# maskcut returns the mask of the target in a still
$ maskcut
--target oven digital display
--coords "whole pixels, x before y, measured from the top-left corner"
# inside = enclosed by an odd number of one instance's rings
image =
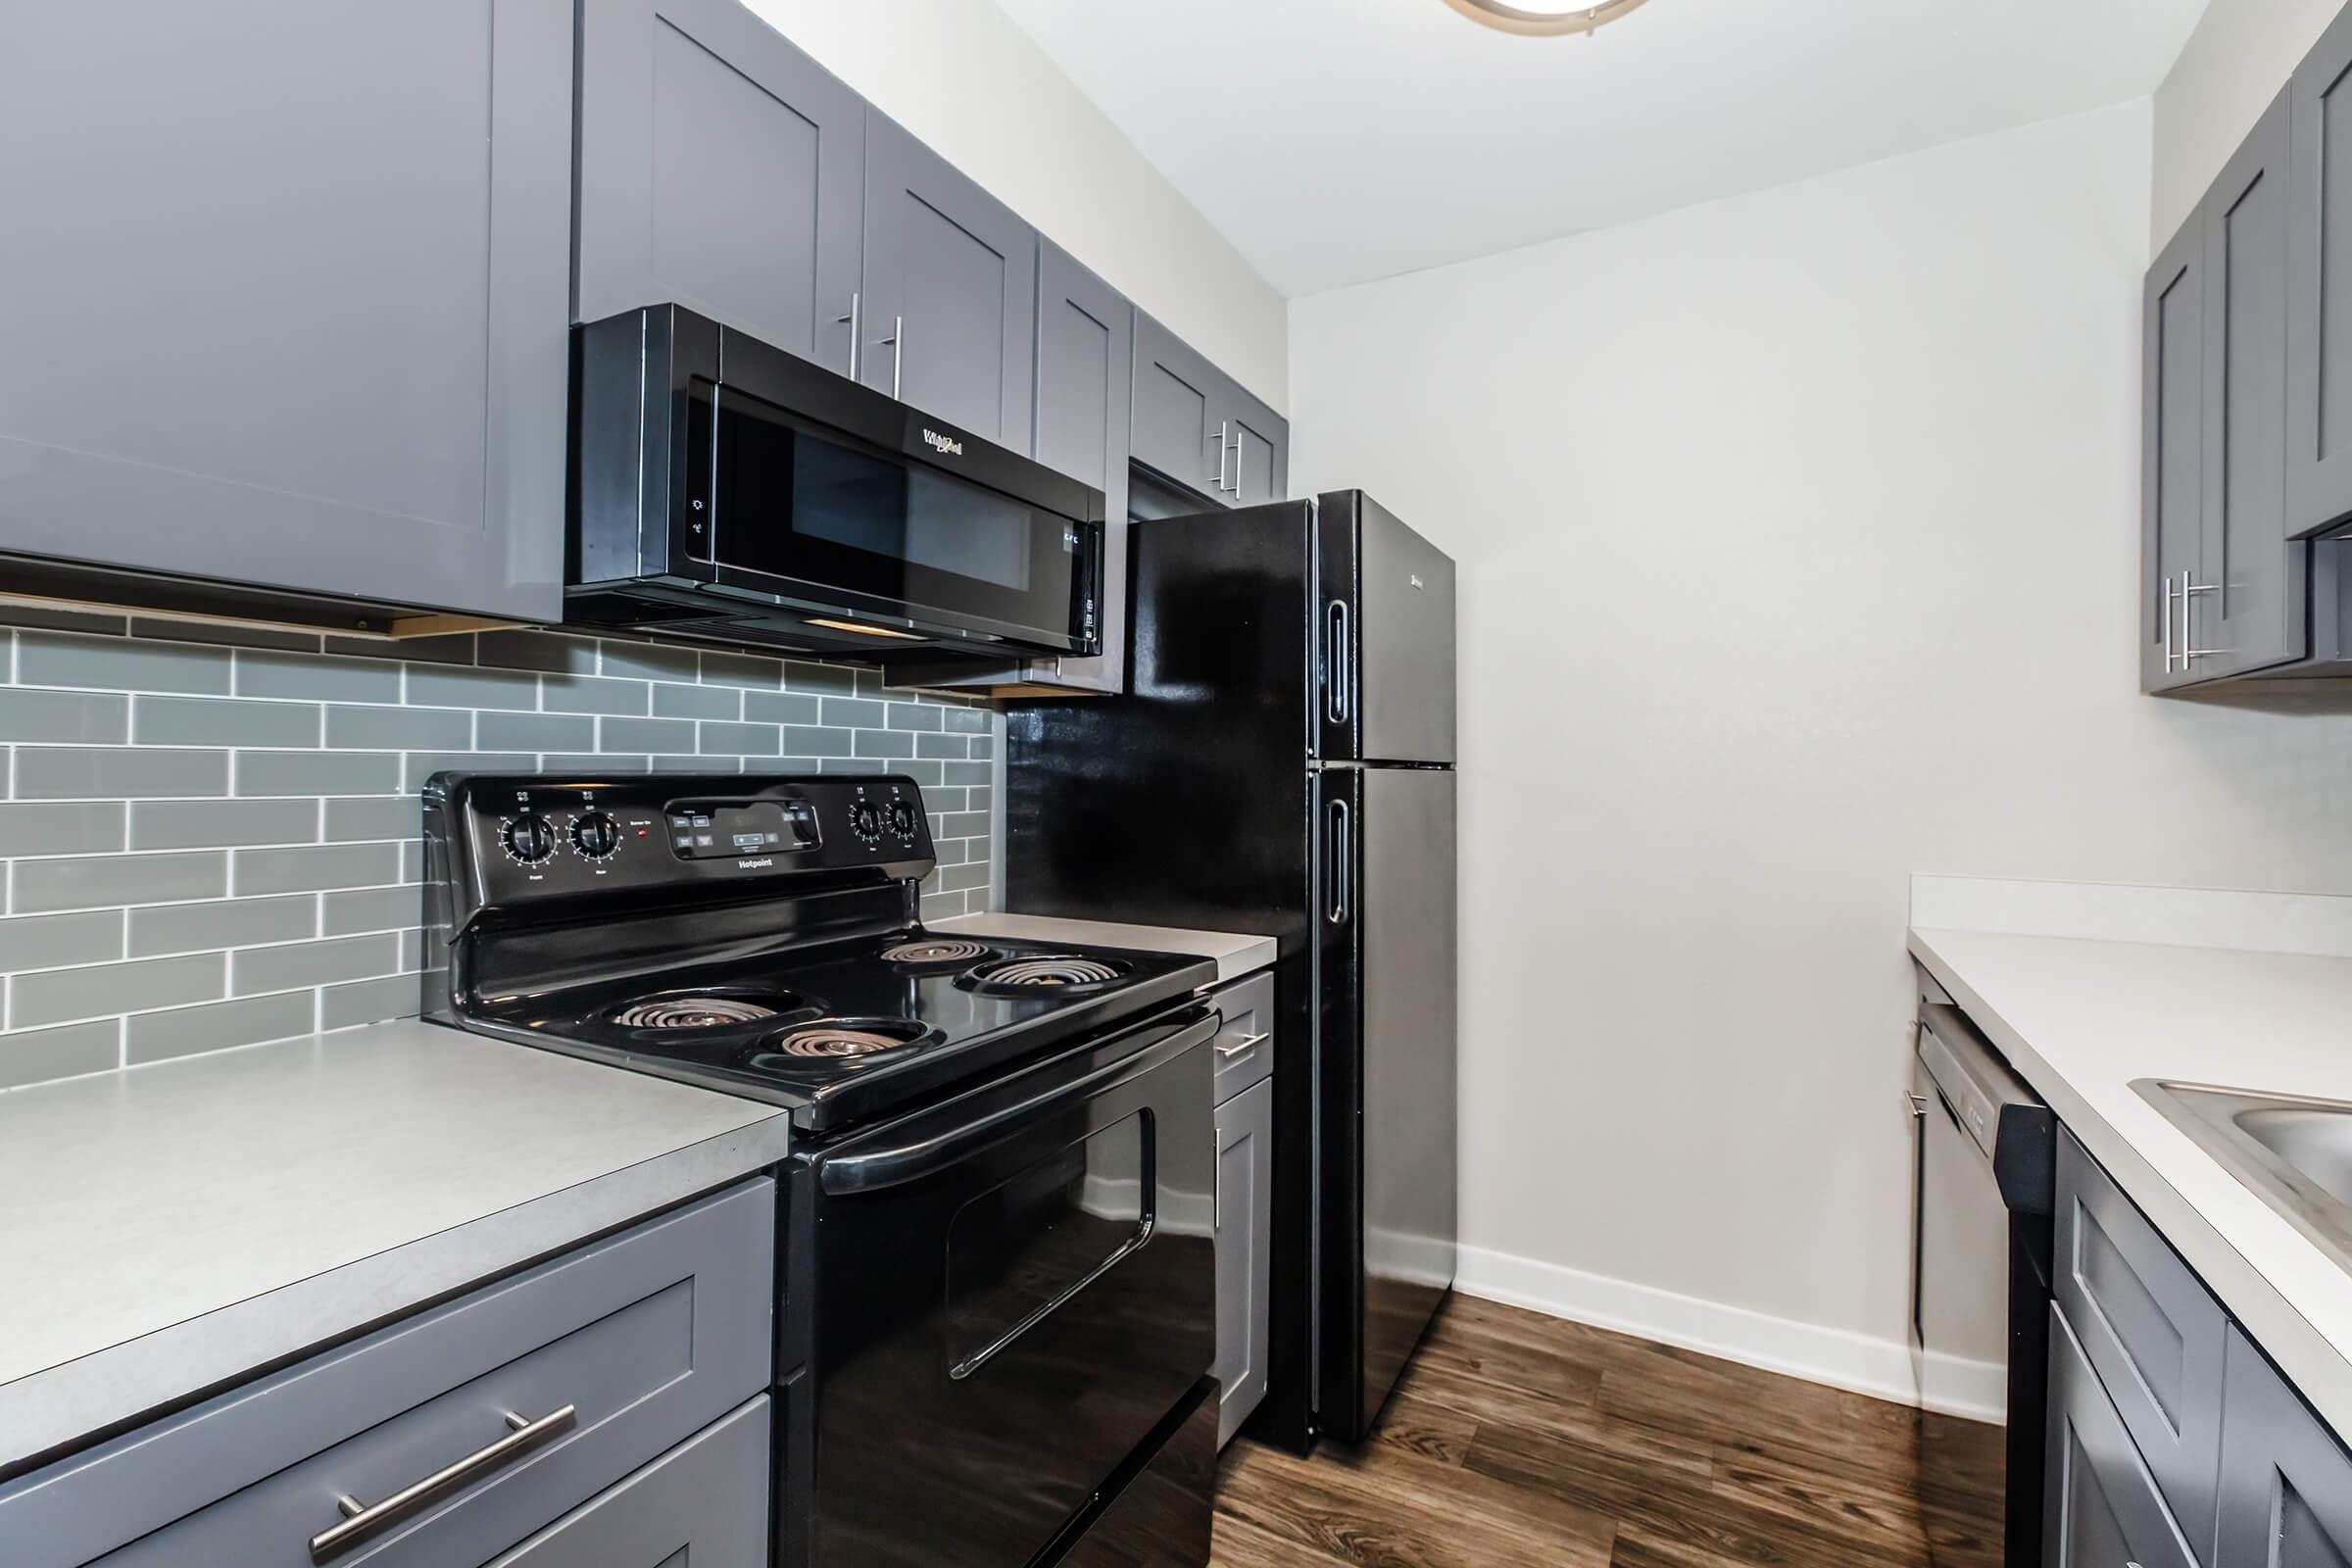
[[[804,801],[761,801],[749,803],[673,804],[666,814],[673,852],[681,858],[692,859],[789,854],[815,848],[821,840],[813,809]]]

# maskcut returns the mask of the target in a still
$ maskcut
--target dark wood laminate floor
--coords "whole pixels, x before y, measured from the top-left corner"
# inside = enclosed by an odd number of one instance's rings
[[[1327,1445],[1308,1462],[1243,1440],[1226,1451],[1219,1475],[1215,1568],[1927,1568],[1933,1537],[1936,1568],[1999,1563],[1992,1484],[1923,1505],[1916,1483],[1915,1414],[1909,1408],[1481,1300],[1457,1297],[1446,1307],[1370,1442],[1354,1450]]]

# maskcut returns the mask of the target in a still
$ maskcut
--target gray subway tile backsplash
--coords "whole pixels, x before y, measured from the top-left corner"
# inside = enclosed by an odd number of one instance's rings
[[[20,686],[84,688],[125,692],[229,693],[231,686],[231,652],[222,648],[109,637],[20,631],[17,636],[16,681]]]
[[[125,848],[125,805],[120,802],[55,802],[45,803],[0,804],[0,858],[23,855],[51,855],[115,852]]]
[[[0,1035],[0,1090],[110,1069],[120,1065],[122,1026],[121,1019],[106,1020]]]
[[[114,961],[123,956],[123,910],[108,909],[0,919],[0,955],[5,955],[10,967],[26,970]]]
[[[221,900],[132,908],[128,912],[128,953],[133,956],[236,949],[250,945],[304,940],[318,934],[319,901],[315,895],[294,894],[251,899]]]
[[[381,843],[248,849],[236,852],[232,886],[238,897],[288,892],[315,892],[379,885],[395,881],[400,873],[398,845]]]
[[[319,744],[320,720],[317,706],[299,703],[142,695],[133,701],[132,740],[140,746],[237,746],[312,748]]]
[[[125,1020],[124,1054],[129,1065],[308,1034],[317,1026],[317,992],[298,991],[133,1015]]]
[[[30,1028],[218,999],[224,992],[225,955],[216,953],[36,971],[12,977],[7,1020],[10,1029]]]
[[[18,746],[15,753],[15,794],[21,799],[61,799],[189,798],[227,795],[229,753],[193,749],[99,748]]]
[[[993,715],[980,707],[885,689],[877,672],[745,654],[522,630],[393,641],[9,608],[0,621],[0,1089],[417,1012],[422,862],[417,786],[435,770],[906,772],[931,800],[942,868],[921,901],[930,919],[989,906]]]
[[[9,912],[26,913],[96,907],[111,907],[220,897],[227,891],[228,855],[216,851],[55,858],[20,858],[14,862],[10,882]]]
[[[0,689],[0,728],[24,741],[74,744],[116,744],[127,739],[129,700],[117,694]]]

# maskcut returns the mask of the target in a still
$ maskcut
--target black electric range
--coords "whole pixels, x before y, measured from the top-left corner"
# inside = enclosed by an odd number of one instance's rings
[[[797,1148],[779,1179],[776,1562],[784,1568],[1043,1568],[1047,1564],[1193,1568],[1206,1561],[1215,1431],[1213,1238],[1215,1152],[1210,1105],[1213,961],[1183,956],[929,932],[918,921],[920,883],[936,863],[919,787],[905,776],[690,775],[603,778],[440,774],[426,785],[427,1018],[454,1027],[790,1106]]]

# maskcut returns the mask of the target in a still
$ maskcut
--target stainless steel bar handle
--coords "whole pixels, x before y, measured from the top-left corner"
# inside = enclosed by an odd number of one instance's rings
[[[1249,1035],[1229,1046],[1221,1045],[1214,1048],[1220,1057],[1229,1059],[1243,1054],[1268,1040],[1271,1033],[1262,1032]]]
[[[893,367],[891,392],[894,398],[901,398],[902,392],[904,358],[904,316],[896,316],[894,319],[894,329],[892,335],[883,341],[893,348]]]
[[[1217,446],[1218,466],[1214,482],[1217,493],[1222,494],[1227,492],[1226,473],[1227,441],[1226,436],[1230,421],[1221,421],[1213,440]]]
[[[1330,723],[1344,723],[1348,719],[1351,695],[1351,664],[1348,606],[1344,600],[1332,600],[1327,609],[1327,631],[1325,663],[1326,710]]]
[[[2191,599],[2193,595],[2219,592],[2219,584],[2196,585],[2189,570],[2184,570],[2181,575],[2182,586],[2180,594],[2181,613],[2180,657],[2182,669],[2189,669],[2194,659],[2216,657],[2229,653],[2229,648],[2198,649],[2193,646],[2193,614],[2191,609]]]
[[[2164,672],[2171,673],[2175,667],[2175,657],[2173,623],[2173,607],[2176,594],[2172,578],[2169,573],[2163,579],[2163,602],[2161,623]]]
[[[350,1495],[338,1495],[336,1504],[346,1517],[339,1523],[311,1538],[308,1544],[313,1561],[321,1563],[411,1516],[468,1482],[498,1468],[576,1425],[576,1406],[567,1404],[534,1421],[511,1411],[502,1414],[511,1430],[507,1436],[373,1504],[365,1504]]]
[[[848,374],[852,380],[858,379],[861,331],[860,315],[860,293],[854,290],[849,315],[836,318],[837,323],[847,323],[849,327],[849,364]]]
[[[1352,849],[1349,807],[1346,801],[1333,801],[1331,815],[1330,856],[1332,866],[1332,901],[1326,917],[1333,924],[1344,924],[1349,916],[1351,900],[1350,875]]]

